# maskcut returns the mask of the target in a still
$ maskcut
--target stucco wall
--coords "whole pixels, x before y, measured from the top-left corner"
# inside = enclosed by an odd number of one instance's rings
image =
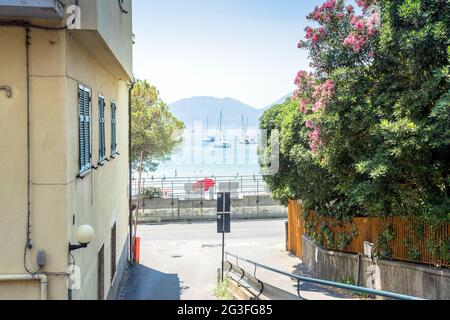
[[[358,272],[360,281],[359,285],[376,289],[381,290],[414,296],[426,299],[441,300],[450,300],[450,271],[445,269],[425,266],[393,261],[380,260],[375,264],[369,258],[362,257],[359,272],[358,271],[358,256],[356,255],[330,251],[322,249],[313,243],[309,238],[304,236],[303,239],[303,261],[314,277],[338,282],[350,279],[356,282],[358,278]]]
[[[28,256],[28,268],[36,272],[36,252],[42,249],[47,252],[47,272],[64,273],[67,267],[67,245],[66,212],[67,194],[65,188],[66,179],[65,172],[65,141],[64,137],[65,115],[64,111],[66,103],[64,92],[65,80],[57,75],[64,75],[63,45],[64,40],[59,33],[45,33],[41,31],[32,31],[30,55],[30,108],[31,156],[33,160],[31,167],[32,188],[31,193],[32,213],[31,217],[32,235],[35,245]],[[0,240],[2,244],[2,255],[0,255],[0,274],[20,274],[25,272],[23,257],[26,237],[27,197],[27,128],[25,31],[21,28],[0,28],[0,43],[5,44],[0,53],[0,84],[12,86],[13,98],[6,98],[4,92],[0,93],[0,179]],[[26,299],[35,299],[40,297],[35,282],[15,284],[16,288],[26,288],[25,290],[13,290],[6,284],[0,284],[0,297],[17,297],[17,291],[20,297]],[[55,299],[67,294],[65,278],[60,276],[54,276],[49,280],[53,283],[49,290],[49,297]]]
[[[106,144],[107,156],[111,156],[111,121],[110,104],[113,100],[117,105],[118,151],[120,155],[97,170],[91,171],[83,180],[77,179],[69,187],[69,192],[72,196],[69,201],[69,215],[75,215],[76,225],[89,224],[96,230],[96,239],[89,248],[75,253],[75,258],[82,271],[82,290],[74,293],[74,298],[87,299],[97,299],[97,264],[91,261],[97,261],[97,254],[103,244],[105,252],[105,298],[111,285],[111,249],[110,236],[113,225],[117,222],[117,261],[127,239],[128,217],[128,170],[128,91],[126,83],[118,80],[106,70],[99,66],[91,55],[68,33],[67,56],[68,111],[69,124],[67,129],[69,138],[78,135],[77,86],[79,82],[92,89],[92,162],[95,166],[99,162],[98,123],[98,95],[104,95],[106,104]],[[78,145],[77,140],[70,144],[68,164],[67,168],[73,180],[79,172],[78,161]],[[73,235],[74,229],[70,224],[73,219],[69,219],[69,236],[74,242]]]
[[[121,11],[117,1],[105,0],[80,0],[79,3],[81,11],[81,28],[84,30],[92,30],[98,32],[101,37],[104,41],[115,57],[121,64],[126,73],[131,77],[133,65],[132,64],[132,0],[124,0],[124,8],[129,12],[126,14]]]
[[[75,243],[74,232],[77,225],[91,224],[96,232],[95,241],[86,249],[74,252],[77,265],[82,269],[82,291],[74,291],[74,299],[97,299],[97,252],[101,245],[105,244],[105,298],[111,286],[111,227],[117,222],[117,264],[127,241],[128,229],[127,171],[128,129],[128,85],[96,61],[95,56],[66,31],[48,31],[32,29],[30,41],[30,69],[31,169],[32,237],[36,245],[27,255],[29,268],[36,272],[36,255],[38,250],[45,250],[47,254],[47,264],[43,272],[52,273],[65,273],[68,265],[68,241]],[[25,31],[21,28],[1,27],[0,32],[0,43],[5,44],[0,52],[0,85],[10,85],[13,90],[13,98],[7,98],[4,92],[0,92],[0,241],[2,248],[0,258],[0,274],[25,274],[23,263],[27,209],[27,161],[26,80]],[[110,156],[110,102],[114,100],[117,104],[117,135],[119,156],[98,170],[90,172],[84,180],[78,179],[78,117],[77,92],[78,82],[92,88],[92,164],[98,163],[98,93],[106,96],[106,135],[107,155]],[[6,283],[0,284],[0,299],[18,298],[25,299],[39,299],[39,287],[35,282],[12,284]],[[49,275],[49,299],[67,299],[66,276]]]

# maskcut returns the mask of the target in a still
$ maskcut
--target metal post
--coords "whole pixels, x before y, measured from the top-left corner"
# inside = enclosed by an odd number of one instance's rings
[[[243,176],[240,177],[241,181],[241,185],[240,186],[242,198],[244,198],[245,194],[244,193]]]
[[[200,193],[201,197],[200,206],[200,213],[202,217],[203,215],[203,206],[204,202],[203,204],[204,189],[203,185],[204,181],[202,180],[200,183]]]
[[[256,180],[257,184],[257,199],[256,202],[258,206],[259,203],[259,179]]]
[[[221,277],[222,283],[224,280],[224,273],[225,257],[225,232],[223,232],[222,235],[222,262]]]

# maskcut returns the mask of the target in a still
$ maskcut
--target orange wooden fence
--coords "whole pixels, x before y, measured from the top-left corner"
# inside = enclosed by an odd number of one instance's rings
[[[381,218],[377,217],[365,218],[354,218],[350,221],[345,222],[339,221],[331,217],[320,216],[312,211],[305,214],[302,204],[296,201],[290,201],[288,211],[289,215],[288,234],[288,244],[290,252],[302,258],[302,235],[308,235],[327,249],[351,253],[364,253],[364,241],[375,244],[375,250],[379,252],[389,252],[388,259],[446,267],[450,267],[449,255],[450,231],[450,224],[446,223],[438,227],[433,227],[417,221],[412,218],[401,217]]]

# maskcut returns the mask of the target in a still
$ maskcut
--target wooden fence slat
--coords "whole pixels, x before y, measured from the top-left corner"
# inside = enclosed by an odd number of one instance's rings
[[[351,234],[354,227],[358,232],[344,251],[350,253],[364,253],[364,240],[376,244],[377,240],[390,225],[394,232],[395,237],[389,244],[393,260],[425,264],[436,266],[450,267],[450,261],[446,261],[441,258],[437,258],[429,248],[429,243],[439,244],[439,242],[444,242],[450,240],[450,224],[446,223],[438,228],[433,228],[411,218],[400,217],[382,218],[378,217],[368,218],[354,217],[351,223],[347,222],[343,223],[336,220],[331,217],[320,216],[314,212],[310,212],[307,217],[307,221],[304,218],[304,210],[302,204],[297,201],[290,201],[288,209],[289,213],[289,250],[298,256],[302,258],[302,238],[306,231],[304,226],[306,222],[315,222],[314,232],[319,233],[322,224],[326,223],[328,227],[334,236],[335,243],[338,235],[344,233]],[[420,230],[415,226],[419,226],[423,231],[422,235],[418,234]],[[326,248],[338,251],[335,244],[335,248]],[[413,252],[416,257],[411,256]]]

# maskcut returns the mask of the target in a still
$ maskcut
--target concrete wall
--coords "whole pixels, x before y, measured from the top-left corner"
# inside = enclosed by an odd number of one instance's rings
[[[438,300],[450,300],[450,271],[445,269],[431,267],[407,263],[392,261],[380,260],[376,263],[365,257],[361,257],[361,263],[359,273],[358,270],[358,255],[328,251],[321,248],[314,244],[308,237],[303,236],[303,261],[312,273],[313,277],[339,282],[344,280],[351,279],[356,283],[359,274],[360,281],[359,285],[380,290],[409,295],[427,299]]]
[[[71,31],[49,31],[32,29],[30,41],[30,73],[31,191],[31,212],[32,236],[35,246],[27,255],[29,269],[36,271],[36,256],[39,249],[47,252],[47,265],[42,271],[49,274],[49,299],[67,299],[66,272],[69,263],[68,242],[75,243],[74,234],[76,227],[82,224],[88,224],[94,227],[96,234],[94,242],[86,249],[74,252],[76,263],[81,269],[81,290],[74,290],[73,299],[97,299],[97,254],[100,247],[105,245],[105,297],[118,279],[111,279],[111,227],[117,223],[117,264],[123,263],[123,250],[126,246],[128,233],[128,198],[127,194],[128,174],[128,89],[123,77],[98,62],[97,57],[108,52],[95,55]],[[0,274],[25,274],[23,258],[26,237],[27,197],[27,130],[25,29],[16,27],[0,27],[0,43],[4,44],[0,53],[0,85],[12,86],[13,98],[7,98],[4,92],[0,92],[0,239],[1,247]],[[110,101],[117,102],[117,128],[118,150],[121,155],[96,171],[89,172],[82,181],[78,177],[78,117],[77,90],[79,82],[92,89],[91,125],[92,129],[92,164],[98,163],[98,94],[106,97],[106,134],[107,156],[110,156]],[[0,299],[39,299],[39,287],[36,282],[24,283],[0,283]],[[97,46],[92,42],[93,47],[103,51],[104,46]]]
[[[195,220],[215,220],[217,212],[217,200],[204,200],[154,199],[146,199],[144,202],[145,213],[140,215],[140,222],[143,223],[180,221]],[[287,218],[287,209],[274,201],[267,196],[261,196],[258,198],[255,196],[249,196],[242,199],[232,199],[232,213],[234,219],[242,219],[281,218]]]

